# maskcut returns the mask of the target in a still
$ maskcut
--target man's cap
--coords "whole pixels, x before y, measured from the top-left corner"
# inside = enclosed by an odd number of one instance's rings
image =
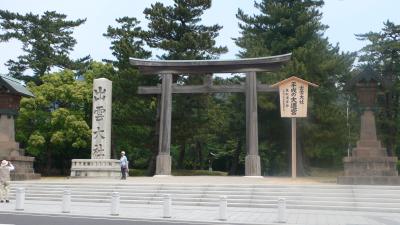
[[[3,167],[7,165],[8,163],[8,161],[6,160],[2,160],[1,163],[2,168]]]

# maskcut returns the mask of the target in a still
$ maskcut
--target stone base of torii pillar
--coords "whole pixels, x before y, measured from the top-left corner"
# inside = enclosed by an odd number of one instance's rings
[[[256,155],[247,155],[245,158],[245,176],[248,177],[262,177],[261,174],[261,169],[260,156]]]
[[[171,156],[168,154],[164,154],[160,153],[157,157],[156,164],[156,176],[166,176],[164,175],[170,176],[171,174]]]

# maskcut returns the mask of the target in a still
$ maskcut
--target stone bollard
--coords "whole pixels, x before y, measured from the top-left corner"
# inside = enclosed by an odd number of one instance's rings
[[[219,207],[219,220],[226,221],[227,219],[227,197],[225,196],[220,196]]]
[[[171,196],[169,194],[165,194],[167,195],[164,195],[163,202],[163,218],[171,218],[171,204],[172,206]]]
[[[16,208],[14,209],[21,211],[25,210],[24,209],[25,193],[25,189],[23,188],[17,188],[16,193]]]
[[[278,211],[277,222],[280,223],[286,223],[286,202],[285,198],[279,198],[278,201]]]
[[[71,191],[69,190],[64,190],[63,194],[62,203],[62,213],[70,213],[71,203]]]
[[[120,196],[118,192],[112,192],[111,210],[111,215],[115,216],[119,215],[119,210]]]

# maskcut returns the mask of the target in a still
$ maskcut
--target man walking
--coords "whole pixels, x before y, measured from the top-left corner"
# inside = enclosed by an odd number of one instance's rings
[[[121,151],[120,165],[121,167],[121,180],[125,180],[126,179],[126,175],[128,163],[127,157],[125,156],[125,152],[123,151]]]
[[[10,171],[12,171],[15,169],[11,162],[10,162],[6,160],[2,160],[0,166],[0,201],[2,204],[5,200],[6,203],[9,203],[9,199],[8,194],[9,196],[10,182]]]

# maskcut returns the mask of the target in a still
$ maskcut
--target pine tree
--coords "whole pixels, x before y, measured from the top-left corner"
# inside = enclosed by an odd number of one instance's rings
[[[227,48],[223,46],[216,46],[215,39],[222,27],[218,25],[208,26],[200,25],[201,17],[205,11],[211,7],[211,0],[174,0],[174,4],[170,6],[166,6],[161,3],[156,3],[145,9],[144,14],[149,21],[148,30],[146,34],[146,41],[149,46],[163,51],[163,54],[157,56],[161,59],[176,60],[188,60],[215,59],[221,54],[227,52]],[[186,149],[193,149],[194,164],[188,166],[192,168],[201,168],[203,164],[203,150],[205,149],[208,115],[206,110],[210,100],[210,96],[206,94],[198,96],[174,96],[172,119],[172,145],[179,146],[178,168],[183,168],[185,159],[188,155]],[[175,76],[173,80],[185,84],[202,84],[202,76]]]
[[[156,3],[149,8],[144,9],[144,13],[149,22],[149,30],[147,34],[147,42],[150,47],[160,49],[167,52],[158,57],[162,59],[174,59],[178,60],[189,59],[209,59],[218,57],[221,54],[227,52],[227,47],[216,46],[215,38],[218,36],[218,32],[223,28],[219,25],[208,26],[200,25],[201,17],[205,11],[211,7],[211,0],[174,0],[174,6],[166,6],[161,3]]]
[[[158,78],[141,75],[137,69],[132,66],[129,62],[130,57],[145,59],[151,57],[151,52],[144,49],[145,44],[143,39],[144,33],[142,29],[139,25],[140,23],[136,18],[130,17],[125,17],[116,19],[118,26],[114,27],[109,26],[106,33],[103,35],[111,40],[111,50],[116,59],[114,60],[103,60],[112,63],[116,70],[114,74],[110,78],[113,82],[113,124],[112,149],[114,153],[122,149],[127,152],[127,157],[136,168],[145,168],[149,164],[149,160],[152,156],[152,151],[158,151],[156,129],[152,124],[156,123],[154,119],[157,110],[154,106],[158,100],[152,96],[138,96],[137,91],[138,85],[154,85],[158,82]]]
[[[89,59],[89,55],[77,60],[70,59],[69,54],[73,49],[77,42],[72,36],[73,29],[78,26],[84,23],[87,19],[70,20],[66,20],[66,15],[58,13],[54,11],[47,11],[40,15],[30,13],[23,15],[5,10],[0,10],[0,41],[8,41],[12,39],[19,40],[22,44],[22,51],[26,54],[19,56],[17,60],[9,60],[6,64],[10,74],[16,78],[27,81],[33,80],[37,83],[41,82],[40,77],[48,73],[54,68],[77,70],[83,69]],[[23,73],[29,69],[34,73],[30,76]]]
[[[345,146],[345,121],[339,100],[339,94],[349,73],[353,60],[352,54],[339,53],[339,47],[331,45],[323,36],[324,30],[328,28],[321,23],[322,14],[319,10],[324,4],[322,0],[264,0],[254,5],[261,13],[257,15],[247,15],[240,9],[236,17],[240,20],[241,36],[235,40],[237,45],[243,49],[238,55],[242,57],[250,57],[274,55],[292,52],[292,61],[279,73],[266,76],[259,76],[259,79],[272,83],[290,76],[295,75],[320,85],[320,88],[311,91],[309,98],[309,112],[308,119],[300,120],[301,125],[298,131],[298,171],[305,173],[302,162],[307,162],[306,158],[302,159],[302,155],[313,160],[311,163],[320,161],[324,164],[340,163]],[[261,136],[260,145],[271,146],[280,149],[290,149],[289,136],[285,135],[276,136],[276,131],[288,126],[281,120],[270,120],[260,126],[266,136]],[[279,118],[279,108],[274,96],[260,96],[260,118],[267,116]],[[272,161],[268,159],[264,162],[268,164]],[[283,157],[290,158],[284,152]],[[260,151],[268,151],[268,149],[260,149]]]

